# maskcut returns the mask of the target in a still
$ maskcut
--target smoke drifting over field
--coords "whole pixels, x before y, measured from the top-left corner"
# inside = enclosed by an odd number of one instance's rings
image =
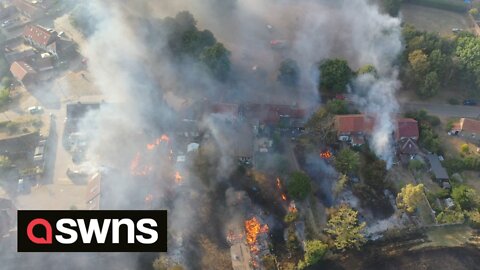
[[[219,100],[221,96],[226,102],[260,101],[265,103],[282,102],[289,105],[297,103],[307,106],[315,106],[319,102],[317,64],[324,59],[337,57],[347,59],[354,69],[367,64],[373,64],[378,72],[378,78],[368,75],[360,76],[353,84],[354,101],[362,111],[377,118],[372,147],[379,156],[390,162],[392,153],[390,135],[394,127],[392,119],[398,108],[394,95],[399,85],[393,62],[401,49],[399,21],[379,13],[378,8],[366,0],[344,1],[318,0],[246,0],[236,1],[208,0],[111,1],[96,0],[88,2],[90,15],[98,22],[95,33],[88,39],[88,45],[83,53],[89,60],[89,72],[105,97],[107,104],[97,113],[88,115],[79,129],[90,136],[90,146],[86,157],[96,165],[117,168],[120,172],[115,180],[113,198],[122,207],[130,202],[130,208],[144,208],[143,201],[137,205],[126,198],[130,192],[144,184],[132,178],[129,168],[133,157],[151,141],[182,120],[163,102],[163,95],[168,91],[180,92],[186,89],[196,89],[193,98]],[[166,32],[157,23],[157,19],[172,16],[183,10],[189,10],[198,22],[199,28],[209,29],[232,53],[232,74],[234,83],[223,84],[216,81],[193,62],[175,63],[166,51]],[[189,176],[171,200],[171,182],[157,185],[152,192],[156,198],[156,206],[170,209],[169,226],[187,243],[196,232],[198,193],[203,189],[196,176],[186,168],[172,168],[162,164],[162,158],[150,157],[157,170],[155,177],[171,180],[172,171],[183,169],[181,173]],[[280,61],[288,56],[298,62],[301,70],[301,81],[297,94],[277,92],[270,78],[275,76]],[[133,254],[114,258],[120,261],[110,268],[107,263],[102,269],[139,269]],[[212,119],[205,119],[204,126],[210,129],[220,153],[229,153],[227,146],[216,134],[220,128]],[[291,47],[279,55],[268,46],[271,39],[287,39]],[[233,170],[233,162],[224,162],[217,169],[217,177],[228,180],[228,176]],[[173,244],[170,250],[179,262],[189,265],[189,259]],[[265,77],[250,73],[250,68],[255,65],[268,72]],[[57,265],[63,265],[71,257],[59,256]],[[85,269],[85,265],[79,264],[70,269]],[[268,23],[275,29],[270,33],[266,27]],[[231,216],[225,215],[223,222],[229,220]],[[221,161],[231,160],[224,156]],[[211,182],[221,182],[218,178]],[[9,269],[19,269],[12,265]]]

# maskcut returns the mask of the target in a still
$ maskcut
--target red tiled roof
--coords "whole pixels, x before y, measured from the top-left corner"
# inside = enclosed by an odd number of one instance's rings
[[[37,25],[27,25],[25,28],[23,33],[24,37],[31,39],[37,43],[45,47],[54,41],[52,37],[56,36],[56,32],[54,31],[50,31],[47,29],[41,26]]]
[[[419,135],[419,132],[418,123],[415,119],[407,118],[401,118],[397,120],[397,130],[395,134],[397,140],[401,138],[413,138],[418,139]]]
[[[467,131],[465,132],[480,134],[480,121],[472,119],[466,118],[462,118],[461,121],[462,127],[462,131]]]
[[[29,65],[26,63],[22,61],[17,61],[13,62],[10,68],[10,70],[12,74],[17,80],[21,81],[29,74],[34,74],[36,73],[34,69]]]
[[[362,114],[358,114],[356,115],[337,115],[335,118],[335,127],[338,133],[342,134],[349,133],[367,133],[372,131],[373,125],[373,120],[366,117]]]

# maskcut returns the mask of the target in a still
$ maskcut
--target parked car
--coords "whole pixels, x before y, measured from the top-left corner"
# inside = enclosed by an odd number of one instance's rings
[[[474,100],[470,99],[467,99],[463,101],[463,105],[472,106],[476,106],[477,104],[478,103]]]
[[[30,114],[34,114],[41,113],[43,112],[43,108],[40,106],[31,106],[33,107],[29,107],[27,110]]]

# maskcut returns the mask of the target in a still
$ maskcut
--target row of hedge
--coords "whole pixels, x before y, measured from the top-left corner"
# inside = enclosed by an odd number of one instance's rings
[[[467,11],[469,7],[468,6],[468,5],[461,0],[456,0],[458,1],[452,0],[405,0],[406,3],[408,3],[425,6],[440,9],[456,12],[462,13]]]
[[[454,173],[458,173],[467,170],[480,171],[480,158],[478,157],[467,157],[462,159],[458,158],[454,158],[448,159],[444,161],[444,165],[450,175]]]

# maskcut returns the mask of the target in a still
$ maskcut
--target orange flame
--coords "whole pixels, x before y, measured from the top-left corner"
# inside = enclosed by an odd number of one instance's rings
[[[332,153],[331,152],[327,150],[328,151],[322,152],[320,153],[320,157],[324,159],[328,159],[332,157]]]
[[[266,226],[266,224],[262,226],[256,218],[256,217],[251,218],[253,219],[247,220],[245,221],[245,225],[247,242],[250,246],[251,251],[254,252],[258,252],[258,248],[256,245],[258,234],[263,233],[267,233],[269,229],[267,224]]]
[[[287,198],[285,194],[281,194],[281,197],[284,202],[285,200],[286,202]]]
[[[132,175],[140,176],[144,176],[148,174],[152,171],[153,171],[153,166],[149,165],[144,165],[142,166],[140,165],[141,157],[140,153],[137,153],[132,161],[130,165],[130,170]]]
[[[282,186],[281,185],[280,179],[277,177],[276,180],[276,185],[279,190],[280,190]]]
[[[162,137],[157,138],[154,143],[150,144],[147,144],[147,150],[151,150],[155,149],[155,147],[159,145],[163,142],[164,142],[168,143],[170,139],[169,138],[167,135],[164,134],[160,136]]]
[[[182,177],[178,171],[175,173],[175,182],[178,184],[181,182],[183,177]]]

